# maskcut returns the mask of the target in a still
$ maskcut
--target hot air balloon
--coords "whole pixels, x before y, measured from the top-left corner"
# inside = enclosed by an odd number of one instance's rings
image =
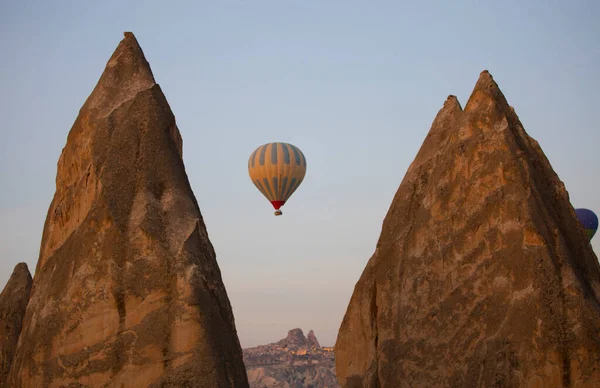
[[[588,209],[581,208],[579,209],[575,209],[576,214],[578,218],[586,232],[590,241],[598,229],[598,218],[594,212]]]
[[[271,142],[258,147],[250,156],[248,163],[249,176],[254,184],[263,195],[268,199],[275,209],[275,215],[278,216],[282,215],[281,207],[286,203],[302,182],[305,176],[306,170],[306,160],[304,154],[295,146],[289,143],[275,142]]]

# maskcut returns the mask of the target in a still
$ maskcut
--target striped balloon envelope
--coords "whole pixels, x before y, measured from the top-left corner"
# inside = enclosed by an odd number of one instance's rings
[[[275,215],[279,216],[283,213],[280,209],[297,189],[305,177],[307,165],[305,156],[298,147],[288,143],[278,142],[273,142],[259,146],[250,156],[248,163],[249,176],[254,184],[263,195],[268,199],[275,209]]]
[[[582,208],[578,208],[580,209],[575,209],[576,214],[587,235],[587,236],[590,241],[595,234],[598,228],[598,218],[594,212],[588,209]]]

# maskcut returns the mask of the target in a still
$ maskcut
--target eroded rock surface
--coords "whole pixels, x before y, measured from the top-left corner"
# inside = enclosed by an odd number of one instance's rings
[[[13,272],[5,287],[0,295],[0,388],[8,387],[6,382],[17,346],[18,341],[21,331],[23,318],[25,314],[26,308],[28,302],[32,284],[32,278],[26,263],[19,263],[15,267]]]
[[[14,387],[248,387],[247,380],[231,307],[199,207],[190,187],[182,158],[182,140],[172,112],[133,33],[127,32],[110,59],[97,85],[79,112],[58,162],[55,196],[48,211],[32,293],[23,324],[22,336],[11,371],[10,380]]]
[[[490,74],[483,71],[464,110],[454,96],[450,96],[438,114],[427,137],[401,183],[385,219],[376,249],[357,284],[340,328],[335,348],[337,375],[341,386],[373,388],[432,387],[600,387],[600,270],[597,259],[577,219],[566,190],[535,140],[528,136],[514,110],[510,107]]]

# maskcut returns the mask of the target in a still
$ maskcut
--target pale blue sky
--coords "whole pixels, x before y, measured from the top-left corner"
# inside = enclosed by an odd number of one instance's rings
[[[275,341],[285,336],[289,328],[314,329],[322,344],[332,346],[355,283],[374,249],[389,203],[448,94],[456,94],[463,107],[481,71],[488,68],[517,112],[529,134],[538,141],[570,193],[573,206],[600,210],[597,179],[599,128],[597,116],[600,87],[600,1],[378,1],[174,1],[168,5],[163,1],[1,1],[0,10],[0,164],[0,288],[17,262],[24,261],[34,270],[47,209],[53,196],[57,160],[81,105],[91,92],[124,31],[135,33],[173,110],[183,138],[185,167],[207,224],[234,311],[238,333],[244,347]],[[256,146],[273,140],[294,143],[304,152],[309,165],[305,181],[283,209],[283,217],[273,217],[273,209],[252,184],[247,174],[247,159]]]

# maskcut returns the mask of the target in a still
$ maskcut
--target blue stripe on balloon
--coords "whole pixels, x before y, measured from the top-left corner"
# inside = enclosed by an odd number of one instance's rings
[[[270,200],[274,200],[273,197],[274,199],[273,193],[270,186],[269,182],[267,178],[264,178],[263,181],[267,190],[269,194],[269,198]]]
[[[255,162],[256,156],[258,149],[256,150],[252,153],[251,160],[251,166],[253,167],[255,166]]]
[[[274,200],[278,200],[280,197],[280,193],[278,181],[278,177],[274,177],[272,178],[273,184],[273,190],[275,194]]]
[[[291,181],[287,191],[284,197],[282,198],[288,198],[291,194],[296,183],[297,180],[294,176]]]
[[[282,185],[280,194],[280,199],[283,199],[286,192],[287,182],[288,182],[288,178],[287,176],[282,178]]]
[[[262,167],[263,166],[265,162],[265,154],[267,147],[267,145],[263,145],[260,150],[260,154],[259,163]]]
[[[264,189],[259,179],[258,178],[255,182],[257,186],[261,192],[265,193]]]
[[[273,164],[277,164],[277,159],[278,143],[272,143],[271,146],[271,163]]]
[[[255,184],[261,193],[262,193],[266,198],[267,194],[262,185],[260,181],[260,180],[257,179],[255,182]]]
[[[289,165],[290,163],[290,155],[288,145],[285,143],[281,143],[282,145],[284,160],[284,164]]]
[[[299,153],[299,151],[295,146],[291,145],[290,145],[294,153],[295,157],[296,165],[300,165],[301,161]]]

